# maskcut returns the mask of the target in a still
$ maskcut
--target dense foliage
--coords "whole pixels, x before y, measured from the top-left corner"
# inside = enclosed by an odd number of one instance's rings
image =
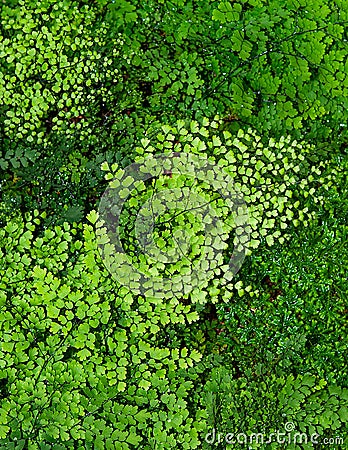
[[[292,374],[286,377],[273,376],[251,382],[244,378],[233,379],[231,372],[225,369],[217,368],[212,371],[213,381],[207,382],[205,395],[206,402],[209,406],[210,432],[205,435],[204,448],[211,448],[211,444],[221,443],[226,445],[226,449],[245,448],[246,443],[251,448],[270,448],[278,449],[280,443],[285,443],[287,449],[296,449],[300,447],[307,449],[315,448],[323,441],[319,438],[325,433],[326,439],[332,439],[331,443],[343,444],[343,440],[336,440],[337,433],[344,433],[348,419],[348,389],[328,387],[326,381],[309,374],[299,375],[295,378]],[[283,433],[279,442],[274,439],[278,431]]]
[[[199,419],[205,415],[199,410],[189,412],[187,397],[194,386],[197,375],[191,368],[201,359],[199,352],[184,345],[180,348],[171,346],[165,331],[166,325],[189,324],[198,317],[190,305],[184,305],[174,298],[164,305],[160,300],[146,301],[141,297],[134,297],[124,288],[115,286],[107,270],[100,261],[94,231],[90,225],[71,226],[67,223],[45,231],[41,237],[35,236],[40,220],[37,210],[25,223],[17,221],[9,222],[1,232],[1,240],[4,244],[1,250],[2,266],[1,270],[2,342],[1,358],[2,414],[1,437],[9,436],[4,448],[16,440],[31,448],[59,448],[58,443],[70,448],[75,442],[88,448],[114,448],[119,445],[126,449],[138,444],[143,448],[152,448],[155,440],[157,446],[176,445],[185,448],[196,448],[198,432],[203,426]]]
[[[348,73],[347,50],[348,0],[303,0],[171,1],[105,0],[9,0],[0,4],[0,328],[0,449],[144,449],[245,448],[245,442],[231,444],[206,440],[207,433],[265,433],[265,437],[292,422],[296,431],[336,440],[336,449],[348,443],[347,302],[347,173]],[[254,443],[249,448],[315,448],[310,444]],[[193,262],[203,275],[198,285],[191,284]],[[241,252],[237,262],[228,259],[237,249]],[[129,263],[139,272],[131,276]],[[127,258],[118,251],[121,242]],[[204,200],[206,209],[198,210]]]

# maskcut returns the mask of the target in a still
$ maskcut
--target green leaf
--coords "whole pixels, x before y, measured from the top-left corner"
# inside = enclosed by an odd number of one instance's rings
[[[47,308],[47,315],[49,318],[53,318],[55,319],[59,316],[60,310],[54,306],[52,305],[48,305]]]
[[[88,221],[94,225],[97,221],[99,216],[97,212],[94,210],[92,210],[86,217]]]

